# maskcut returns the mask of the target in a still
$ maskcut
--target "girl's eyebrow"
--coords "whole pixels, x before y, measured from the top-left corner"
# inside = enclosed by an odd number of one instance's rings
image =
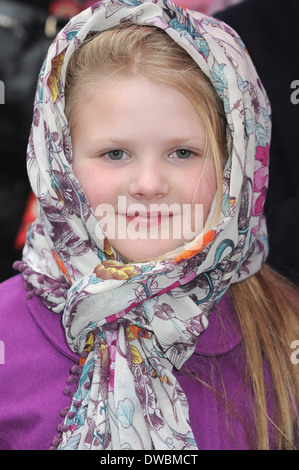
[[[114,146],[116,147],[120,147],[124,146],[124,144],[128,143],[129,145],[129,141],[125,139],[117,139],[111,138],[107,136],[108,137],[90,138],[88,137],[82,141],[82,145],[87,146],[91,148],[96,148],[100,147],[109,148]]]
[[[191,134],[187,136],[175,136],[174,138],[170,138],[167,142],[170,146],[176,146],[185,144],[194,143],[194,142],[198,145],[204,144],[204,137],[198,134],[196,135]]]
[[[106,136],[102,137],[94,138],[87,138],[85,144],[87,143],[91,145],[102,146],[100,145],[108,146],[112,145],[121,146],[127,143],[128,144],[132,143],[135,139],[121,138],[117,138]]]
[[[163,138],[165,144],[171,148],[179,146],[184,145],[192,144],[196,146],[200,146],[205,144],[205,139],[200,135],[195,135],[191,134],[186,136],[180,136],[170,137],[168,140],[167,137]],[[99,146],[104,145],[104,147],[116,146],[117,147],[128,147],[134,143],[134,138],[122,137],[119,138],[106,136],[102,138],[96,138],[88,141],[89,144]]]

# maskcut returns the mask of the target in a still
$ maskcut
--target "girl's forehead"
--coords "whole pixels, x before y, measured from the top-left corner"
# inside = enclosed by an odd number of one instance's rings
[[[96,145],[103,139],[124,143],[137,142],[149,136],[163,142],[169,146],[178,142],[183,143],[191,140],[199,142],[205,142],[205,130],[200,116],[190,100],[177,89],[160,84],[145,78],[132,76],[128,78],[114,78],[110,81],[99,81],[94,87],[89,88],[90,98],[84,101],[84,93],[75,111],[77,115],[71,133],[74,140],[79,134],[92,141]]]

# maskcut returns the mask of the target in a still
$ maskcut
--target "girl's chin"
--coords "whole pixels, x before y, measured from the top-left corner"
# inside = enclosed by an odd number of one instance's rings
[[[135,240],[110,240],[110,242],[115,251],[125,260],[138,263],[139,262],[144,262],[148,260],[157,259],[161,258],[170,252],[176,249],[184,243],[183,241],[179,240],[145,240],[137,239]]]

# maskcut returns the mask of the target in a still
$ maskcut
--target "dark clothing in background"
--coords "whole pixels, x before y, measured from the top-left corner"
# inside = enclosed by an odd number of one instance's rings
[[[271,101],[273,121],[272,138],[270,153],[270,176],[269,187],[265,209],[268,227],[270,251],[268,261],[273,267],[299,284],[299,104],[293,104],[290,97],[294,91],[291,87],[292,82],[299,79],[299,0],[247,0],[244,2],[213,15],[222,20],[235,29],[244,42]]]
[[[33,104],[38,74],[46,54],[47,50],[53,39],[45,36],[45,27],[50,1],[31,2],[0,1],[0,42],[1,46],[0,59],[0,80],[4,83],[5,93],[5,103],[0,106],[1,169],[0,176],[0,282],[16,273],[11,266],[15,260],[20,259],[21,253],[15,249],[14,244],[20,225],[30,190],[26,167],[26,152],[33,112]]]
[[[21,258],[21,249],[16,249],[15,244],[30,192],[30,186],[27,174],[26,163],[26,153],[29,134],[33,116],[33,105],[38,75],[49,47],[59,30],[64,27],[70,17],[78,13],[94,2],[87,0],[41,0],[37,2],[33,0],[0,0],[0,79],[5,85],[5,104],[0,106],[1,169],[0,178],[0,282],[17,273],[12,267],[13,262]]]

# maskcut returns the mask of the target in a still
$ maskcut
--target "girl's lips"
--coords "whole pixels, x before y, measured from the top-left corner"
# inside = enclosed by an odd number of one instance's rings
[[[145,213],[147,214],[136,214],[132,215],[128,214],[125,215],[127,223],[134,221],[134,225],[138,225],[140,226],[147,227],[151,226],[158,225],[171,218],[172,218],[173,214],[150,213]]]

